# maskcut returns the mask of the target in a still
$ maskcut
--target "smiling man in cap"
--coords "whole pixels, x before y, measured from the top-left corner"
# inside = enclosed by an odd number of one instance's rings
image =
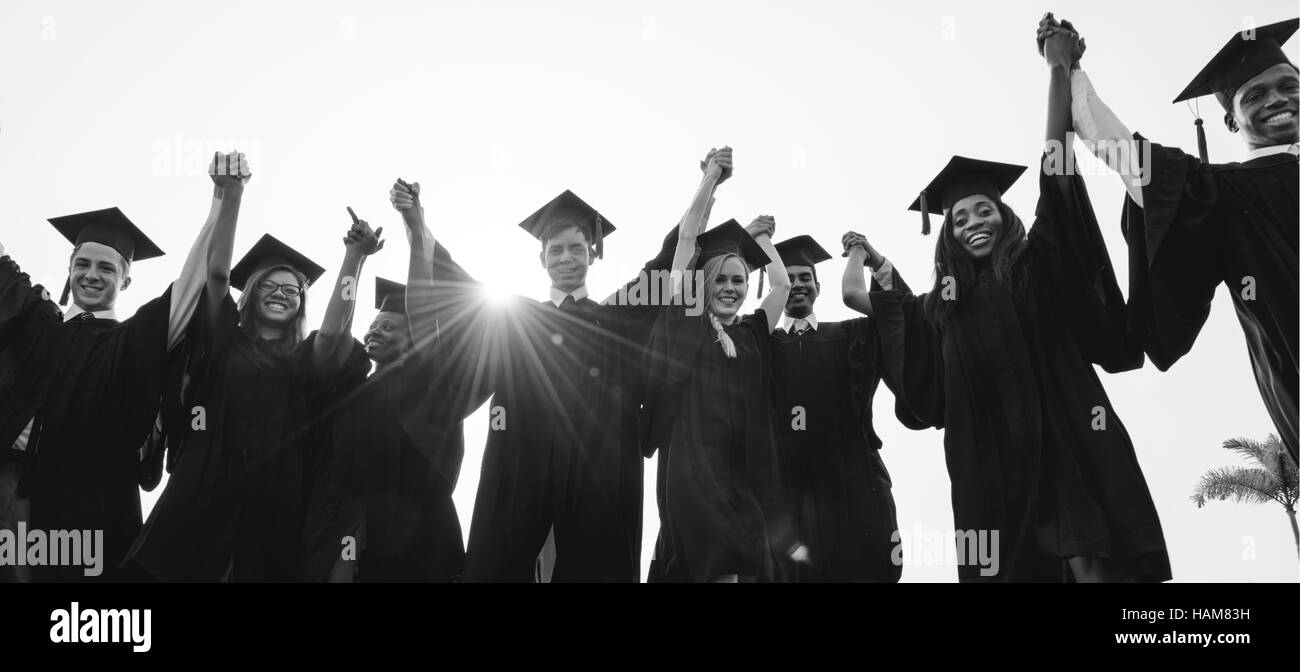
[[[816,266],[832,256],[810,236],[800,235],[774,245],[786,267],[791,286],[782,325],[772,332],[773,396],[783,479],[792,499],[793,533],[783,549],[793,570],[791,579],[800,582],[898,581],[902,567],[891,560],[897,522],[890,477],[879,453],[882,444],[872,422],[872,399],[882,378],[881,353],[875,331],[865,317],[841,322],[819,321],[813,309],[821,290]],[[891,264],[883,258],[872,263],[876,289],[907,289]]]
[[[51,223],[73,246],[62,302],[73,301],[61,316],[42,286],[34,286],[8,255],[0,259],[0,355],[6,370],[0,389],[0,441],[10,457],[0,485],[0,499],[30,502],[29,530],[104,530],[100,577],[111,576],[141,526],[139,486],[154,488],[161,474],[161,454],[147,450],[146,440],[158,414],[165,362],[192,318],[207,278],[209,243],[220,231],[234,229],[248,170],[241,154],[216,155],[210,170],[215,186],[211,210],[187,258],[179,278],[161,296],[145,304],[131,317],[119,322],[115,310],[117,295],[131,286],[131,264],[161,256],[163,252],[116,207],[50,219]],[[89,578],[81,565],[35,567],[36,580],[78,581]],[[16,495],[13,490],[15,455],[22,455],[22,481]],[[23,507],[0,501],[0,511],[13,510],[24,516]]]
[[[636,424],[640,390],[639,351],[655,315],[655,306],[600,304],[590,298],[586,282],[589,265],[603,256],[605,239],[616,229],[608,219],[568,189],[518,224],[541,244],[537,262],[549,276],[549,299],[538,302],[517,298],[490,308],[476,282],[454,263],[443,248],[435,246],[435,278],[447,292],[438,299],[439,322],[449,358],[465,362],[466,383],[450,386],[444,396],[472,400],[492,393],[490,426],[469,536],[465,566],[465,581],[529,581],[537,579],[539,554],[553,533],[555,550],[552,581],[639,581],[643,467]],[[409,198],[395,193],[395,204]]]

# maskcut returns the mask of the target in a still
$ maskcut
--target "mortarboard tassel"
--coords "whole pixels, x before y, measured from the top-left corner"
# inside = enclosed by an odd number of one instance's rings
[[[597,259],[598,258],[603,258],[603,222],[601,217],[598,212],[596,215],[593,236],[594,246]]]
[[[919,196],[919,203],[923,221],[922,232],[923,235],[929,235],[931,231],[931,225],[929,217],[929,210],[926,196],[926,192],[922,190]]]
[[[761,299],[763,295],[763,289],[765,282],[765,267],[760,268],[760,273],[759,284],[757,294],[757,298]]]
[[[1202,163],[1209,163],[1208,158],[1207,143],[1205,133],[1203,126],[1203,120],[1198,116],[1195,120],[1199,158]]]
[[[69,278],[65,280],[65,285],[62,291],[59,303],[60,306],[67,306],[70,293],[70,275]]]

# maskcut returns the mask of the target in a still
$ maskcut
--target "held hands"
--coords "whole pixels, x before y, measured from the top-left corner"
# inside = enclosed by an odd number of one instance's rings
[[[1039,52],[1051,66],[1063,66],[1072,69],[1077,68],[1086,48],[1086,43],[1077,30],[1068,20],[1057,21],[1050,11],[1039,22],[1036,38]]]
[[[233,151],[229,153],[215,152],[209,167],[208,172],[216,188],[224,192],[228,190],[240,190],[251,178],[251,169],[245,155],[241,152]]]
[[[766,235],[770,238],[774,236],[775,230],[775,221],[773,217],[769,215],[760,215],[749,224],[745,228],[752,238],[758,239],[761,235]]]
[[[842,256],[851,257],[858,253],[862,256],[865,265],[874,269],[879,268],[884,262],[884,257],[878,253],[862,234],[850,231],[842,236],[843,251]]]
[[[368,256],[382,249],[385,241],[379,240],[384,227],[373,230],[367,222],[358,218],[350,207],[346,207],[353,221],[352,227],[344,239],[345,246],[350,254],[354,252],[362,256]]]
[[[725,146],[721,149],[713,148],[700,163],[701,170],[707,176],[715,177],[717,186],[721,184],[731,177],[733,171],[732,164],[732,148]]]

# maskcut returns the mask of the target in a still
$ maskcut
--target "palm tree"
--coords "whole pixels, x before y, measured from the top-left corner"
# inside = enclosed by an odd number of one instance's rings
[[[1243,438],[1231,439],[1224,442],[1223,447],[1234,451],[1256,463],[1259,467],[1221,467],[1204,473],[1191,498],[1200,509],[1209,500],[1263,503],[1273,501],[1282,505],[1287,513],[1300,557],[1300,529],[1297,525],[1296,505],[1300,490],[1297,483],[1297,465],[1275,435],[1270,434],[1265,442]]]

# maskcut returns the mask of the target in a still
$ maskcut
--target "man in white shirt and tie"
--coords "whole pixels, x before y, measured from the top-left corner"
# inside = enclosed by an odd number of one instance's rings
[[[836,322],[819,322],[813,308],[821,290],[815,265],[831,257],[811,236],[798,236],[776,245],[792,284],[781,327],[773,331],[774,415],[784,483],[790,496],[790,532],[779,541],[792,579],[801,582],[898,581],[902,567],[892,561],[893,535],[898,528],[889,475],[878,453],[881,443],[872,426],[872,398],[883,375],[876,335],[867,318]],[[905,286],[888,261],[878,256],[869,260],[878,290]]]
[[[494,307],[484,307],[473,281],[440,246],[434,252],[434,279],[453,291],[441,304],[440,332],[449,357],[465,357],[475,380],[468,396],[492,394],[490,424],[466,551],[465,582],[527,582],[547,578],[556,582],[637,582],[639,577],[643,466],[637,431],[640,348],[656,316],[656,306],[600,304],[590,298],[586,282],[588,266],[603,255],[604,239],[616,230],[607,218],[567,189],[518,225],[541,244],[538,261],[550,278],[549,299],[538,302],[516,299]]]

